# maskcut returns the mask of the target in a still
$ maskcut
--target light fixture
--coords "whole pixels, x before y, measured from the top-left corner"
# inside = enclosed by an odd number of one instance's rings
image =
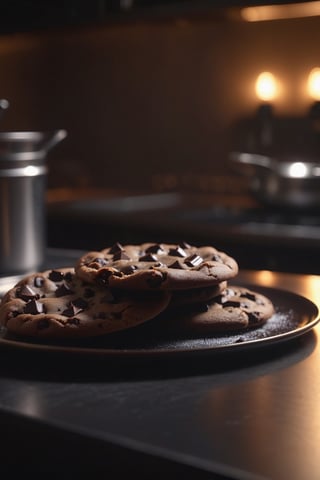
[[[274,100],[277,95],[278,89],[277,82],[275,76],[270,72],[265,71],[259,74],[256,80],[255,87],[256,94],[259,99],[263,101],[268,102]]]
[[[265,21],[285,19],[311,17],[320,15],[320,1],[312,1],[308,2],[304,2],[288,4],[270,5],[266,5],[247,7],[241,8],[240,15],[243,20],[250,22]]]

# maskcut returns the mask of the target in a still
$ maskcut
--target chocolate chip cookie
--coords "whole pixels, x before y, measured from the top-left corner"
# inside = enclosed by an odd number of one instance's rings
[[[5,294],[0,305],[0,324],[6,327],[8,331],[19,335],[52,338],[68,338],[101,335],[112,332],[133,327],[150,319],[159,314],[168,304],[171,296],[169,292],[165,291],[131,293],[123,290],[119,291],[86,283],[75,275],[73,268],[63,268],[30,275],[24,278]]]
[[[135,290],[183,290],[216,285],[236,276],[238,272],[238,265],[235,259],[211,246],[205,246],[195,247],[184,242],[179,244],[145,243],[138,245],[122,245],[118,243],[101,251],[92,251],[85,254],[80,258],[75,267],[77,275],[87,282],[105,286]]]
[[[194,334],[205,335],[213,333],[225,333],[237,330],[244,330],[261,326],[274,314],[274,307],[270,299],[259,293],[243,287],[235,286],[228,286],[221,295],[206,303],[201,303],[195,304],[186,308],[169,308],[159,315],[160,325],[167,330],[178,332],[183,335],[189,333]]]
[[[171,292],[171,299],[168,308],[174,308],[187,305],[197,304],[209,301],[222,294],[222,293],[227,287],[227,282],[225,281],[216,285],[200,288],[196,288],[184,290],[176,290]]]

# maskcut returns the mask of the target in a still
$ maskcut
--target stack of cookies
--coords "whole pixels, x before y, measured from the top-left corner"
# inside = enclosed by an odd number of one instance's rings
[[[229,281],[238,275],[238,265],[235,259],[211,246],[193,246],[184,242],[179,244],[145,243],[138,245],[122,245],[118,243],[101,251],[92,251],[83,255],[74,266],[34,273],[25,277],[4,295],[0,307],[0,324],[6,327],[8,331],[19,335],[48,338],[72,338],[97,336],[128,329],[155,319],[178,331],[212,334],[258,327],[267,321],[274,313],[272,302],[261,294],[242,287],[230,286]]]

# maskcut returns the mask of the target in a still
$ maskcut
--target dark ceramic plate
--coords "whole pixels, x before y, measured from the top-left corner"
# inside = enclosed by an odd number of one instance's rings
[[[182,335],[174,334],[168,330],[162,330],[159,325],[148,322],[132,329],[102,337],[85,339],[74,341],[51,341],[22,338],[9,334],[4,328],[0,333],[0,346],[5,347],[34,351],[106,357],[131,357],[181,355],[211,354],[272,345],[276,343],[288,341],[304,334],[312,329],[319,321],[319,312],[317,306],[307,298],[285,290],[253,285],[244,285],[249,288],[261,293],[270,298],[274,305],[276,312],[263,326],[247,331],[201,337],[186,334]]]

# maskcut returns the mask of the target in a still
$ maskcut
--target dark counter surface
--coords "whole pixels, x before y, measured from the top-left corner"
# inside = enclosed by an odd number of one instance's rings
[[[48,240],[51,247],[66,248],[78,248],[86,250],[102,249],[108,243],[141,243],[146,240],[176,243],[184,239],[191,243],[210,244],[233,255],[244,269],[270,269],[284,272],[318,274],[320,270],[320,216],[318,210],[282,209],[260,205],[249,196],[241,194],[230,195],[188,194],[176,192],[137,194],[114,193],[109,196],[103,195],[86,195],[75,197],[71,193],[59,202],[63,195],[53,197],[48,205]]]
[[[168,474],[190,478],[269,479],[318,480],[320,451],[320,374],[319,326],[291,340],[249,350],[241,349],[234,353],[215,355],[162,357],[158,359],[145,357],[137,361],[93,355],[55,354],[0,346],[0,420],[2,427],[1,465],[3,470],[53,474],[58,478],[70,478],[70,474],[94,474],[108,478],[118,478],[122,474],[139,474],[140,478],[163,478]],[[320,304],[320,276],[283,274],[264,271],[241,271],[238,281],[289,290]],[[78,256],[77,252],[48,250],[48,268],[68,265]]]

